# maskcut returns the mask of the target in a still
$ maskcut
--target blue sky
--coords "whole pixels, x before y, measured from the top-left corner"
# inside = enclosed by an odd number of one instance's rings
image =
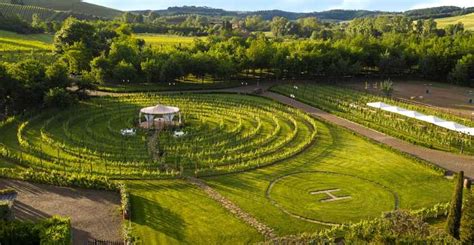
[[[207,6],[215,8],[222,8],[228,10],[263,10],[276,9],[299,12],[304,12],[319,11],[333,9],[362,9],[377,10],[398,11],[419,8],[448,5],[453,5],[463,7],[470,7],[474,6],[474,0],[226,0],[222,1],[214,0],[85,0],[83,1],[124,10],[164,9],[171,6],[181,6],[186,5],[203,6]]]

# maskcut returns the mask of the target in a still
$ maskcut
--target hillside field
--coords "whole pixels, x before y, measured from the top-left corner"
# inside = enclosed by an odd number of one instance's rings
[[[465,15],[452,17],[437,19],[436,20],[438,27],[443,28],[448,25],[452,24],[456,24],[460,22],[462,22],[463,23],[466,30],[469,30],[474,31],[474,13],[473,13]]]

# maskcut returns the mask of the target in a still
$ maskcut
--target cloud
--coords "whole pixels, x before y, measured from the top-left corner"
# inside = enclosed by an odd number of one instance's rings
[[[457,1],[449,0],[432,0],[423,3],[419,3],[414,5],[409,8],[411,9],[415,9],[426,8],[442,6],[449,6],[468,7],[473,7],[474,5],[474,1],[472,0],[455,0]]]
[[[330,9],[365,9],[369,8],[373,0],[343,0],[343,1],[336,5],[331,6]]]

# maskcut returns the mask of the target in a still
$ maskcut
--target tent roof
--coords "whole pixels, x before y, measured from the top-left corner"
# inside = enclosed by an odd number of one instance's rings
[[[180,110],[179,108],[175,107],[161,105],[157,105],[155,106],[143,108],[139,111],[144,114],[155,115],[159,115],[174,114],[179,112]]]
[[[377,108],[389,107],[391,106],[382,102],[374,102],[372,103],[367,103],[367,105],[372,107]]]

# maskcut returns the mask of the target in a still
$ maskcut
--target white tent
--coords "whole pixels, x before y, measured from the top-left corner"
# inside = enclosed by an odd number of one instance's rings
[[[367,103],[368,106],[390,112],[402,115],[422,121],[429,123],[451,130],[469,135],[474,136],[474,128],[470,128],[455,122],[447,121],[434,116],[421,114],[415,111],[409,110],[399,107],[390,105],[380,102],[374,102],[372,103]]]
[[[146,107],[141,109],[139,115],[139,123],[141,127],[151,128],[157,124],[155,123],[162,124],[166,124],[168,125],[173,124],[173,120],[177,114],[179,118],[178,120],[178,124],[181,124],[181,117],[180,108],[176,107],[161,105],[155,105],[157,106]],[[146,117],[145,118],[145,124],[142,123],[142,116]]]

